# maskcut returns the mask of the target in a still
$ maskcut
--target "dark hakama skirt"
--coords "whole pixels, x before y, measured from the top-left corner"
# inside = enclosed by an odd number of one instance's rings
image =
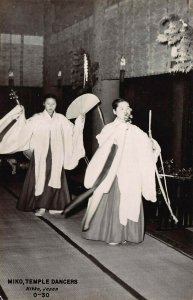
[[[70,196],[66,177],[64,168],[62,169],[61,178],[61,188],[59,189],[53,188],[48,185],[51,173],[52,160],[50,147],[49,149],[46,161],[46,178],[45,185],[43,193],[39,196],[35,196],[35,162],[34,155],[32,156],[27,174],[24,183],[22,191],[19,199],[17,203],[17,209],[24,211],[32,211],[36,209],[43,208],[50,210],[64,210],[65,206],[70,203]]]
[[[103,195],[96,212],[91,221],[89,229],[87,231],[83,231],[82,234],[83,238],[87,239],[94,240],[104,241],[108,243],[122,243],[126,241],[134,243],[139,243],[143,241],[144,237],[144,222],[143,203],[141,206],[139,218],[138,222],[134,222],[129,219],[126,226],[122,225],[119,220],[119,213],[120,193],[117,178],[116,178],[109,192],[109,193]]]

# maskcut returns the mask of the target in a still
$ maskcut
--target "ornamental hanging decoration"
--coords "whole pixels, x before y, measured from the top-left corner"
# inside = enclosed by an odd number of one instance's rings
[[[92,90],[98,79],[97,73],[99,65],[97,62],[91,63],[91,60],[89,54],[82,48],[81,48],[75,52],[71,52],[71,84],[73,89],[78,91],[76,92],[79,93],[84,93]]]
[[[83,88],[85,88],[85,86],[88,81],[88,58],[86,53],[84,53],[84,77]]]
[[[193,67],[193,28],[189,25],[182,19],[177,15],[173,14],[163,18],[160,23],[160,27],[161,33],[157,36],[157,41],[162,44],[167,44],[171,49],[171,53],[170,70],[169,68],[170,73],[174,73],[179,72],[188,73]]]

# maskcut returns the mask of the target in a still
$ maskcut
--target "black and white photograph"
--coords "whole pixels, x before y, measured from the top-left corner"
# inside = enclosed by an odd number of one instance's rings
[[[193,4],[193,0],[0,0],[0,300],[32,300],[37,299],[70,300],[193,300]]]

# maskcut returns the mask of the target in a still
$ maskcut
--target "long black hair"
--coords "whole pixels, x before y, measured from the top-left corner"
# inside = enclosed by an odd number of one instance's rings
[[[45,103],[46,99],[51,98],[55,100],[56,101],[56,105],[58,100],[56,96],[56,95],[49,93],[50,94],[46,94],[43,99],[43,103]]]
[[[122,98],[115,98],[117,99],[113,100],[112,105],[113,110],[116,110],[119,104],[119,103],[123,102],[127,102],[129,104],[128,100],[126,100]]]

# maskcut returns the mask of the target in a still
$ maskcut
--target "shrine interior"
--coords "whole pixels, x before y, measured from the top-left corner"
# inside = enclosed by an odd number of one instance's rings
[[[7,279],[41,278],[40,285],[32,284],[37,288],[41,285],[41,292],[44,285],[43,280],[49,278],[49,289],[58,288],[49,292],[50,299],[76,300],[101,299],[192,300],[192,294],[193,224],[193,0],[15,0],[0,0],[0,198],[0,223],[1,259],[0,298],[13,300],[32,299],[43,294],[26,290],[27,284],[10,284]],[[110,247],[101,242],[81,239],[81,226],[90,195],[84,184],[85,175],[88,165],[98,148],[97,136],[106,125],[115,119],[112,107],[112,101],[118,98],[126,100],[132,109],[131,124],[135,125],[158,142],[161,148],[161,158],[157,162],[157,172],[168,197],[169,206],[165,199],[157,177],[156,182],[157,202],[146,201],[143,197],[145,236],[143,243]],[[44,110],[43,102],[46,95],[54,95],[57,100],[56,112],[65,115],[74,100],[86,94],[93,94],[99,99],[99,103],[86,112],[83,136],[85,154],[73,170],[65,170],[72,208],[59,215],[52,215],[47,212],[42,216],[35,216],[34,211],[28,212],[19,211],[16,207],[30,166],[30,160],[24,151],[1,152],[1,143],[17,120],[12,120],[8,126],[1,131],[1,122],[18,104],[22,106],[27,120]],[[78,284],[50,284],[51,279],[72,278]],[[75,125],[75,117],[69,120]]]

